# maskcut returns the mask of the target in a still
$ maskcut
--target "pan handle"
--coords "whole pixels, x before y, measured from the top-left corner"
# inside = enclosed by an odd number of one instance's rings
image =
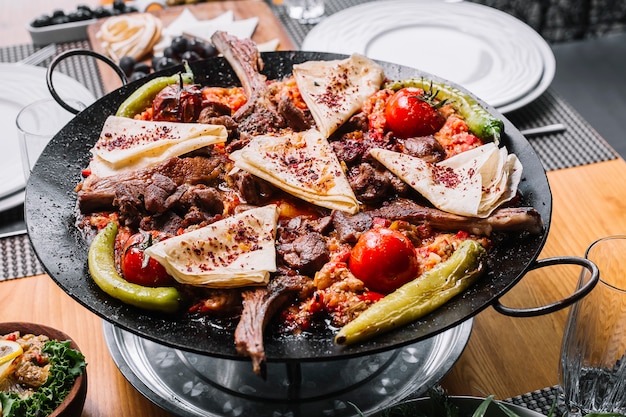
[[[90,50],[77,48],[79,49],[71,49],[63,52],[56,56],[47,68],[46,79],[48,89],[55,101],[65,109],[74,114],[78,114],[80,110],[75,109],[64,101],[57,92],[53,84],[52,75],[55,68],[61,61],[71,56],[84,55],[91,56],[102,61],[112,68],[120,78],[123,85],[126,85],[128,81],[126,76],[122,69],[112,60],[106,56],[97,52]]]
[[[567,307],[583,298],[593,289],[599,280],[599,271],[597,266],[591,261],[585,258],[570,256],[563,256],[561,257],[555,257],[539,260],[535,260],[528,269],[527,272],[543,267],[548,266],[566,264],[579,265],[586,269],[590,272],[591,276],[586,283],[572,294],[563,299],[544,306],[522,309],[511,308],[503,305],[498,298],[493,304],[493,308],[500,313],[504,315],[518,317],[532,317],[551,313]]]

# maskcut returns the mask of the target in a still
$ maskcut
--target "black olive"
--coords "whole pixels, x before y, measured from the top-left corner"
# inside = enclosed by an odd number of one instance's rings
[[[203,49],[203,43],[201,40],[194,38],[190,38],[188,41],[187,51],[192,51],[197,53],[200,55],[202,55],[204,51],[202,51]]]
[[[93,18],[93,14],[91,11],[87,11],[82,9],[80,9],[73,13],[76,15],[77,20],[81,21],[88,20],[92,18]]]
[[[169,57],[161,56],[153,60],[153,67],[155,71],[160,71],[174,66],[178,64],[175,60]]]
[[[77,10],[80,10],[85,11],[90,13],[94,13],[93,12],[91,8],[91,7],[85,4],[80,4],[77,6]]]
[[[143,72],[144,74],[148,74],[151,72],[151,68],[147,63],[143,62],[140,62],[136,64],[133,69],[133,72]]]
[[[54,9],[52,13],[52,18],[59,17],[65,16],[65,12],[61,9]]]
[[[210,43],[205,43],[204,46],[205,51],[204,53],[204,57],[207,58],[214,57],[218,55],[218,52],[214,45]]]
[[[191,62],[193,62],[201,60],[202,58],[200,55],[193,51],[187,51],[182,54],[181,59],[181,60]]]
[[[111,12],[108,8],[101,6],[98,7],[93,10],[93,12],[94,16],[98,18],[108,17],[111,16]]]
[[[167,46],[163,51],[163,56],[174,59],[176,59],[177,55],[171,46]]]
[[[124,10],[126,6],[124,0],[114,0],[113,5],[113,9],[115,10],[122,11]]]
[[[152,68],[156,71],[158,70],[156,69],[158,61],[162,58],[161,56],[153,55],[152,59],[151,57],[151,62]]]
[[[124,56],[120,59],[119,64],[119,66],[123,71],[127,77],[131,75],[133,71],[136,64],[136,60],[133,57],[129,56]]]
[[[170,45],[175,54],[182,54],[188,50],[188,42],[189,42],[188,38],[187,38],[183,36],[177,36],[172,39],[171,44],[172,45]]]
[[[33,20],[30,24],[34,27],[43,27],[48,26],[52,24],[52,18],[48,15],[41,15]]]
[[[57,16],[52,18],[52,23],[53,25],[69,23],[70,21],[69,17],[67,15],[63,14],[62,16]]]

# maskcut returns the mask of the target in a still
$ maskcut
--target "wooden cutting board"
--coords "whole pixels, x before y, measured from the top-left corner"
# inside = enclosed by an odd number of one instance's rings
[[[178,17],[185,7],[199,20],[205,20],[213,18],[229,10],[233,11],[235,20],[258,17],[259,21],[252,38],[257,43],[263,43],[275,39],[279,40],[278,50],[291,50],[295,49],[293,44],[280,22],[266,3],[261,0],[232,0],[228,1],[216,1],[179,6],[168,7],[160,10],[150,12],[160,19],[165,27]],[[98,61],[105,93],[111,92],[122,85],[121,81],[114,71],[104,63]],[[87,28],[87,33],[93,50],[100,53],[105,53],[96,36],[97,32],[106,19],[102,19]]]

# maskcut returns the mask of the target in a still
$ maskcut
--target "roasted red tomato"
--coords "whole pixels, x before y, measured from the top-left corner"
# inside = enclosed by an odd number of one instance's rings
[[[126,242],[122,251],[121,266],[122,273],[125,279],[130,282],[141,285],[154,287],[171,285],[175,280],[166,271],[164,267],[152,258],[145,256],[144,252],[146,248],[159,241],[165,239],[170,236],[164,233],[156,231],[148,232],[143,231],[132,235]]]
[[[354,276],[363,281],[369,290],[385,294],[389,293],[406,283],[416,278],[419,268],[416,255],[416,251],[410,240],[400,232],[383,227],[377,227],[362,234],[351,252],[349,260],[349,267]]]
[[[445,124],[445,118],[439,111],[436,104],[432,102],[432,98],[419,88],[408,87],[399,90],[388,100],[385,106],[385,115],[387,126],[396,136],[401,138],[418,137],[431,135],[438,131]]]

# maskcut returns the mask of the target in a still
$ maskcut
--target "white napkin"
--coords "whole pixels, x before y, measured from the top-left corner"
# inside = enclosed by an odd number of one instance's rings
[[[227,22],[223,21],[215,22],[213,20],[200,22],[193,25],[186,26],[182,33],[188,36],[197,38],[206,42],[210,42],[211,36],[217,31],[224,31],[239,38],[250,38],[253,34],[258,23],[258,17],[253,17],[247,19]]]
[[[258,24],[258,18],[256,17],[240,20],[235,20],[234,15],[232,11],[227,11],[220,15],[212,19],[204,20],[198,20],[189,9],[185,8],[178,17],[167,26],[163,28],[161,40],[154,46],[154,55],[162,55],[164,49],[170,45],[174,37],[183,35],[197,38],[203,41],[208,42],[215,31],[225,31],[234,36],[241,38],[251,38]],[[278,45],[278,38],[259,45],[259,50],[264,51],[272,51],[277,49]]]

